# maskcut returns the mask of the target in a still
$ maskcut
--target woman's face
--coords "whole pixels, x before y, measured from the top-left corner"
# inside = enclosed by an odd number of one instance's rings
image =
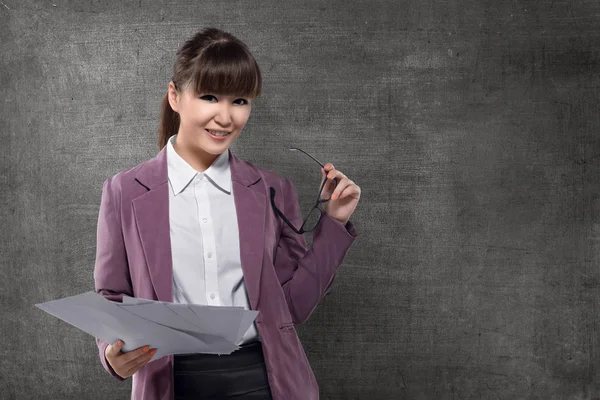
[[[201,93],[196,95],[188,87],[185,91],[178,93],[173,85],[170,81],[168,92],[169,102],[173,110],[180,115],[180,126],[176,142],[180,146],[184,146],[187,151],[195,153],[212,162],[220,154],[227,150],[232,143],[239,137],[250,115],[252,99],[245,97],[228,96],[211,93]],[[225,137],[214,137],[208,131],[229,132]]]

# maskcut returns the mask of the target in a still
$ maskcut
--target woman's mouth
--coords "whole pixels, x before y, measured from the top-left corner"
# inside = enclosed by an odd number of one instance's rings
[[[217,140],[223,140],[232,132],[225,132],[221,131],[209,130],[205,129],[209,135],[213,138]]]

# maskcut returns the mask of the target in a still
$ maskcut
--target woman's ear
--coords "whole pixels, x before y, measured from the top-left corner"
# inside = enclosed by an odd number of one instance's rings
[[[171,81],[168,86],[168,100],[170,105],[173,110],[173,111],[178,112],[178,104],[180,95],[176,89],[174,83]]]

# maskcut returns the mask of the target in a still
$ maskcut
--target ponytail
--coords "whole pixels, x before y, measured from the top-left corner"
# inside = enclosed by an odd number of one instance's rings
[[[179,119],[179,114],[172,109],[168,100],[168,92],[164,95],[161,107],[161,116],[159,124],[158,135],[158,151],[162,150],[171,136],[172,136],[178,133],[180,120]]]

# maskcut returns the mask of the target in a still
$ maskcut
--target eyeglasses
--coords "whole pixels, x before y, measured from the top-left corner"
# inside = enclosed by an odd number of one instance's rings
[[[317,226],[324,211],[321,207],[322,204],[330,200],[331,197],[324,199],[321,198],[322,191],[328,179],[324,179],[320,187],[320,188],[315,205],[313,206],[299,229],[295,228],[289,220],[276,206],[274,200],[276,192],[274,188],[270,186],[270,194],[271,204],[274,211],[293,231],[299,234],[313,231]],[[323,168],[325,168],[324,164],[319,161],[314,157],[306,152],[298,148],[289,148],[290,151],[299,151],[308,156]],[[333,178],[334,189],[336,187],[338,182],[337,178]]]

